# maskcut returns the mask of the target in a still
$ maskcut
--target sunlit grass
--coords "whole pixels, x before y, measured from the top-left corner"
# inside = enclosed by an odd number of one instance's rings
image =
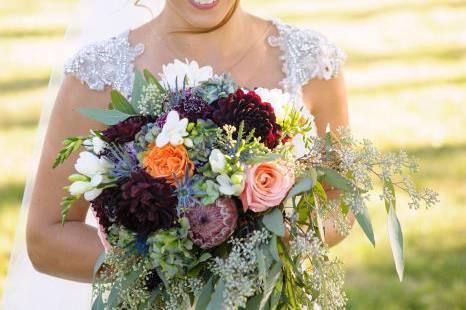
[[[339,44],[349,55],[345,70],[350,100],[351,122],[356,135],[374,140],[384,150],[396,150],[401,146],[420,159],[422,174],[415,178],[418,185],[430,185],[440,192],[442,204],[431,210],[410,210],[404,207],[407,197],[399,195],[399,217],[404,229],[406,261],[405,280],[401,284],[397,279],[386,234],[385,209],[376,201],[370,208],[375,228],[377,247],[373,249],[359,228],[355,226],[349,238],[332,250],[344,262],[347,272],[347,287],[350,309],[465,309],[466,301],[466,237],[466,125],[466,18],[466,0],[366,0],[350,1],[300,0],[284,1],[244,0],[244,5],[267,16],[277,16],[286,21],[303,24],[324,33]],[[70,0],[20,0],[0,2],[0,149],[2,153],[0,163],[0,297],[17,219],[22,192],[35,137],[35,131],[51,68],[65,52],[59,44],[75,2]]]

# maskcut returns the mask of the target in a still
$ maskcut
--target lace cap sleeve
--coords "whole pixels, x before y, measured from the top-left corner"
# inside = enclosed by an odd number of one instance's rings
[[[269,43],[273,46],[278,46],[282,50],[283,70],[286,76],[283,82],[283,86],[293,88],[299,87],[305,84],[310,80],[317,78],[328,80],[338,75],[340,68],[346,59],[346,54],[334,44],[321,34],[315,31],[290,25],[274,20],[275,24],[280,35],[269,37]]]
[[[129,30],[119,35],[102,41],[90,44],[81,49],[69,59],[65,65],[64,70],[65,74],[74,76],[93,90],[102,90],[108,85],[118,90],[127,97],[130,96],[132,85],[134,78],[134,67],[133,63],[136,58],[144,52],[144,44],[139,44],[133,47],[130,45],[128,40]]]

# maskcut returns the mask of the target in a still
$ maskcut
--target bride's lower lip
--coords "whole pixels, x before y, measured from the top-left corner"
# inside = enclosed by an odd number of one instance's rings
[[[190,4],[199,9],[205,9],[203,10],[214,8],[212,7],[216,6],[219,1],[220,0],[215,0],[211,3],[202,4],[195,0],[189,0]]]

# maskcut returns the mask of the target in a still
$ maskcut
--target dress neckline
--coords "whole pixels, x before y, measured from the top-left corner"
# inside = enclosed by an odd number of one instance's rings
[[[267,22],[271,23],[272,28],[276,30],[276,34],[270,34],[265,36],[265,40],[269,46],[273,47],[277,47],[280,49],[280,53],[279,60],[282,68],[283,78],[277,83],[280,89],[285,92],[289,92],[293,91],[288,82],[289,80],[289,74],[287,58],[285,54],[286,51],[282,43],[284,40],[284,35],[282,27],[283,26],[283,22],[277,18],[271,18],[266,20]],[[128,48],[132,49],[136,49],[143,53],[145,48],[145,43],[140,42],[132,44],[129,42],[129,38],[130,34],[133,30],[129,29],[124,32],[120,35],[127,40]],[[133,75],[137,69],[133,63],[132,69]],[[259,39],[263,40],[264,36]]]

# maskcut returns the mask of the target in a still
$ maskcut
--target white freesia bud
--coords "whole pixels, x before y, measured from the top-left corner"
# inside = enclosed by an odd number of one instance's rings
[[[244,179],[244,175],[240,173],[236,173],[232,175],[230,179],[233,184],[242,184]]]
[[[195,61],[189,62],[186,58],[185,63],[177,59],[172,63],[162,66],[162,74],[160,74],[163,83],[168,87],[172,89],[181,89],[183,85],[186,78],[186,87],[192,87],[197,86],[201,82],[207,80],[213,76],[213,69],[209,66],[199,67],[199,64]]]
[[[92,178],[95,174],[105,174],[111,166],[111,163],[109,162],[103,157],[100,158],[90,152],[81,152],[77,161],[75,164],[75,169],[80,173],[87,176]]]
[[[240,184],[233,184],[230,178],[225,174],[220,174],[222,175],[218,175],[216,179],[219,185],[219,191],[223,194],[229,196],[238,196],[243,192],[244,188],[244,181]]]
[[[174,111],[170,111],[167,116],[166,122],[161,131],[158,135],[156,139],[156,146],[160,148],[164,146],[169,143],[175,146],[183,144],[184,141],[184,137],[188,136],[188,133],[186,129],[188,124],[188,119],[186,118],[180,119],[178,112]]]
[[[227,163],[224,154],[218,149],[213,149],[210,154],[209,158],[209,162],[211,166],[212,171],[216,173],[222,173],[224,170]]]
[[[85,193],[85,192],[93,189],[93,186],[89,183],[91,182],[81,181],[75,181],[77,182],[73,182],[69,188],[69,191],[71,195],[81,195]]]
[[[308,154],[309,150],[306,148],[303,134],[299,133],[300,134],[295,135],[292,140],[293,148],[292,152],[293,156],[297,159],[303,157],[307,154]]]
[[[271,104],[274,110],[274,112],[278,121],[283,120],[286,116],[287,111],[290,103],[290,94],[285,92],[285,93],[280,89],[274,89],[258,88],[254,90],[261,98],[263,102],[267,102]]]
[[[193,140],[189,138],[185,138],[184,141],[184,145],[189,148],[192,148],[194,145],[193,141],[191,141]]]

